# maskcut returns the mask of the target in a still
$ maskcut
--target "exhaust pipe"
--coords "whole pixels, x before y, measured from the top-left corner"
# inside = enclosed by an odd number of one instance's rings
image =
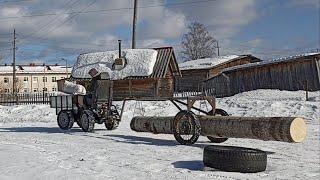
[[[119,46],[119,58],[122,58],[121,51],[121,40],[118,40]]]

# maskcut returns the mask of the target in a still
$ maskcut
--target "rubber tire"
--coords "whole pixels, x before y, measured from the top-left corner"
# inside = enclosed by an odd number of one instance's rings
[[[193,112],[185,110],[182,110],[175,116],[174,121],[174,127],[173,131],[175,139],[182,145],[190,145],[195,143],[198,139],[201,133],[201,126],[199,121],[196,117]],[[188,140],[183,139],[177,131],[178,116],[180,116],[184,114],[188,114],[193,117],[194,128],[193,126],[194,130],[195,128],[193,136]]]
[[[216,146],[212,145],[204,147],[203,162],[205,166],[217,169],[224,171],[233,172],[252,173],[265,171],[267,164],[267,153],[263,151],[256,149],[238,147],[228,146]]]
[[[106,130],[114,130],[119,126],[119,122],[115,121],[112,122],[114,123],[108,123],[106,122],[104,123],[106,128],[108,129]]]
[[[84,110],[82,113],[80,118],[81,122],[81,127],[84,132],[92,132],[94,131],[95,119],[93,112],[89,110]]]
[[[60,129],[64,130],[68,130],[72,128],[74,123],[74,117],[71,111],[63,110],[61,110],[58,115],[57,118],[57,123]],[[68,119],[66,123],[65,124],[61,122],[61,118],[63,118],[63,116],[66,116]]]
[[[228,140],[228,138],[219,138],[208,136],[206,137],[211,141],[209,142],[216,143],[222,143]],[[210,115],[214,115],[214,116],[218,115],[225,116],[229,116],[229,114],[225,111],[222,109],[216,109],[214,114],[212,113],[212,109],[209,113]]]

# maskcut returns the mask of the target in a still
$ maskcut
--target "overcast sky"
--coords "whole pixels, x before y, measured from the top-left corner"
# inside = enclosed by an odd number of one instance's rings
[[[218,40],[221,47],[221,54],[252,54],[263,59],[298,54],[320,48],[320,0],[198,0],[138,0],[138,8],[137,44],[138,48],[147,48],[163,46],[173,46],[179,56],[181,38],[190,22],[197,21],[204,24],[213,37]],[[130,48],[131,40],[133,5],[133,0],[0,0],[0,56],[4,57],[1,63],[12,63],[12,51],[8,50],[12,47],[12,32],[15,27],[17,34],[17,60],[20,64],[33,62],[40,63],[62,63],[61,58],[69,59],[70,65],[80,53],[117,49],[117,40],[122,38],[124,48]]]

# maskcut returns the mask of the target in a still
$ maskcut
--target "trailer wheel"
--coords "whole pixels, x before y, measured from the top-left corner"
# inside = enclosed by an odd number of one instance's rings
[[[212,145],[204,147],[203,162],[205,166],[225,171],[232,172],[252,173],[257,172],[265,171],[267,164],[267,156],[266,152],[256,149],[238,147],[228,146],[216,146]]]
[[[212,109],[209,113],[209,115],[220,116],[229,116],[229,114],[225,111],[222,109],[216,109],[214,115]],[[228,140],[228,138],[219,138],[208,136],[206,137],[213,143],[222,143]]]
[[[84,110],[81,115],[81,124],[80,122],[81,126],[81,127],[84,132],[93,132],[95,123],[95,118],[93,112],[89,110]]]
[[[60,129],[64,130],[68,130],[72,128],[74,121],[74,117],[71,111],[63,110],[61,110],[58,115],[57,118],[57,122]]]
[[[175,139],[181,144],[184,145],[188,145],[193,144],[197,141],[199,137],[201,132],[201,128],[199,120],[196,117],[193,112],[184,110],[182,110],[175,116],[174,121],[174,131],[173,129]]]

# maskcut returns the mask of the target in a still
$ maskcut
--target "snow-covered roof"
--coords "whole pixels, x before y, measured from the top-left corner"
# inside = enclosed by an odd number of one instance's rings
[[[89,53],[79,55],[76,62],[73,67],[72,74],[72,78],[91,78],[88,72],[93,68],[97,69],[100,72],[105,72],[109,73],[109,77],[113,80],[119,79],[123,79],[127,77],[136,76],[148,76],[152,74],[154,66],[156,62],[157,58],[157,51],[152,49],[126,49],[121,51],[122,57],[126,59],[127,63],[123,69],[119,70],[114,70],[112,67],[115,61],[118,57],[118,50],[112,51]]]
[[[227,68],[225,68],[222,72],[232,71],[235,70],[247,68],[261,66],[272,64],[280,63],[283,62],[287,62],[294,61],[302,57],[314,56],[315,55],[320,55],[320,52],[316,52],[312,53],[307,53],[291,56],[278,58],[269,60],[265,60],[260,62],[245,64],[231,67]]]
[[[26,74],[44,73],[64,73],[66,72],[66,68],[65,66],[53,65],[54,66],[48,65],[44,65],[46,66],[40,65],[16,65],[16,73],[19,74],[28,73]],[[4,65],[0,66],[0,73],[4,74],[8,74],[13,72],[13,66],[11,65]],[[72,71],[70,70],[72,69],[68,67],[68,72]]]
[[[221,56],[213,58],[208,58],[193,60],[187,61],[179,64],[180,71],[181,70],[198,69],[207,69],[212,68],[221,64],[226,63],[235,59],[241,56],[235,55],[229,55],[227,56]]]

